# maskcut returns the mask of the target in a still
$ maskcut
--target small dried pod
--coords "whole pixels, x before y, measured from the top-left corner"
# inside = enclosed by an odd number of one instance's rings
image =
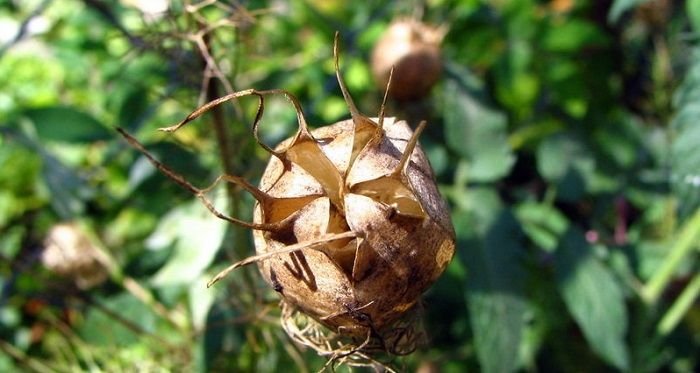
[[[446,29],[427,25],[419,21],[411,19],[398,19],[390,24],[374,46],[371,58],[371,69],[376,82],[379,87],[384,87],[388,84],[390,72],[394,68],[389,95],[399,101],[403,101],[419,99],[427,95],[442,73],[442,62],[440,46]]]
[[[60,223],[52,226],[44,240],[44,247],[41,258],[42,263],[46,268],[55,273],[72,279],[80,289],[89,289],[103,282],[107,277],[107,269],[100,263],[98,250],[90,241],[84,232],[74,223]]]
[[[426,123],[421,123],[415,132],[403,121],[384,117],[383,106],[377,118],[370,118],[359,113],[338,71],[337,34],[334,52],[337,78],[352,118],[310,130],[297,100],[284,90],[259,91],[249,90],[235,93],[209,103],[194,112],[178,125],[163,130],[174,131],[222,102],[250,95],[259,97],[259,109],[253,127],[254,138],[272,155],[257,188],[237,176],[223,175],[213,184],[223,181],[239,184],[256,198],[253,222],[244,222],[219,212],[206,197],[207,188],[200,190],[154,159],[128,134],[121,132],[160,169],[200,198],[208,208],[218,216],[234,223],[252,228],[257,255],[234,264],[215,277],[212,284],[242,265],[257,263],[266,282],[279,294],[286,305],[304,313],[338,334],[360,342],[385,335],[402,316],[418,302],[421,295],[443,272],[453,256],[455,248],[455,234],[446,205],[439,193],[432,170],[417,140]],[[258,127],[264,106],[263,97],[271,94],[284,94],[295,107],[299,125],[297,133],[272,149],[258,139]]]

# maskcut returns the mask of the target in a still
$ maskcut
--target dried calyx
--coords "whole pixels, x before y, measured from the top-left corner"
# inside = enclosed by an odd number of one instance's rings
[[[234,93],[204,105],[175,126],[161,129],[167,132],[174,132],[220,103],[246,96],[258,96],[259,104],[252,132],[257,142],[272,155],[258,188],[238,176],[222,175],[209,187],[202,189],[196,187],[149,155],[146,150],[124,131],[119,131],[158,168],[197,197],[217,216],[233,223],[253,229],[256,255],[234,264],[215,277],[209,286],[242,265],[257,263],[265,280],[280,294],[285,304],[303,312],[340,335],[365,342],[371,338],[382,339],[407,310],[411,309],[426,289],[444,270],[454,254],[454,233],[446,206],[440,196],[430,167],[417,141],[425,122],[413,132],[405,122],[384,117],[383,104],[378,118],[369,118],[359,113],[339,74],[337,36],[334,51],[337,78],[352,119],[310,130],[297,100],[285,90],[248,90]],[[299,127],[296,134],[272,149],[259,140],[258,131],[264,108],[264,96],[283,94],[296,109]],[[245,222],[217,211],[205,193],[222,181],[240,185],[257,200],[253,222]],[[406,346],[389,347],[382,342],[382,348],[402,352]]]

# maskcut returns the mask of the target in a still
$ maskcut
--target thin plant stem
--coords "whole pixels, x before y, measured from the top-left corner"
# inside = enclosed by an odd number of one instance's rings
[[[20,362],[30,369],[40,373],[51,373],[55,371],[42,362],[38,360],[26,355],[23,351],[17,348],[11,344],[1,339],[0,340],[0,351],[2,351],[16,360]]]
[[[666,287],[671,280],[684,259],[693,249],[697,247],[700,240],[700,208],[695,213],[685,224],[682,228],[678,237],[667,256],[662,264],[643,288],[641,292],[641,297],[647,304],[652,305],[656,303]]]
[[[662,318],[658,325],[657,329],[658,335],[665,336],[672,332],[693,305],[700,294],[700,274],[696,274],[681,294],[675,301],[671,307]]]

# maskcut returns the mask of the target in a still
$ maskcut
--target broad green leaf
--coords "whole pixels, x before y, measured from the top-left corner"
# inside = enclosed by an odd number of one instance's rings
[[[494,181],[508,174],[515,161],[515,157],[508,142],[507,133],[507,123],[505,115],[487,106],[480,98],[483,94],[471,73],[465,69],[453,68],[453,74],[459,74],[445,83],[445,101],[444,106],[445,126],[445,136],[449,147],[466,159],[469,163],[469,177],[471,181],[484,182]]]
[[[126,293],[121,293],[116,296],[104,299],[96,299],[95,301],[100,303],[101,307],[92,307],[88,309],[84,322],[80,325],[78,332],[87,343],[98,346],[115,346],[122,347],[141,342],[142,332],[151,333],[155,332],[158,318],[152,310],[130,294]]]
[[[700,49],[695,49],[692,54],[693,63],[688,71],[682,84],[675,93],[674,101],[677,111],[671,124],[674,131],[674,137],[671,147],[671,163],[672,175],[671,180],[674,193],[682,203],[680,207],[681,215],[686,216],[695,210],[700,204],[700,145],[700,128],[697,124],[700,116],[700,77]]]
[[[584,146],[581,139],[573,136],[563,135],[555,135],[544,140],[537,149],[537,168],[540,174],[547,180],[558,185],[558,198],[571,201],[579,199],[587,189],[591,180],[595,163],[588,150]]]
[[[230,361],[232,356],[239,355],[245,339],[242,328],[237,327],[230,322],[241,317],[240,311],[232,307],[230,303],[219,301],[213,303],[206,316],[206,324],[203,337],[197,347],[196,354],[196,362],[200,372],[205,372],[223,370],[231,370]]]
[[[32,109],[28,110],[25,114],[34,124],[39,139],[46,141],[51,141],[75,143],[85,143],[95,141],[112,139],[114,135],[109,129],[90,115],[73,107],[61,106],[53,106],[44,108]]]
[[[575,230],[568,230],[555,254],[555,267],[557,285],[567,307],[574,319],[581,329],[590,347],[594,351],[606,361],[620,370],[625,370],[629,365],[629,359],[625,338],[628,322],[623,293],[621,287],[607,267],[594,256],[593,248],[586,242],[582,233]]]
[[[508,43],[508,47],[495,65],[494,72],[495,94],[498,101],[516,118],[528,118],[531,114],[540,89],[540,80],[533,70],[533,62],[536,57],[535,52],[531,44],[521,36],[512,38]]]
[[[517,207],[515,214],[522,225],[523,230],[528,237],[540,248],[551,253],[557,246],[561,237],[568,229],[569,223],[567,219],[560,211],[553,207],[545,204],[530,202],[525,202]]]
[[[192,318],[192,323],[195,328],[202,331],[206,326],[205,321],[215,299],[216,292],[208,290],[206,284],[211,278],[205,274],[189,285],[188,294],[190,311]]]
[[[28,210],[44,205],[47,198],[45,190],[39,187],[41,174],[41,157],[34,151],[21,142],[28,141],[25,136],[10,130],[11,134],[6,138],[12,140],[14,136],[19,136],[23,139],[18,142],[9,141],[0,145],[0,182],[0,227],[23,214]]]
[[[581,48],[594,45],[602,45],[605,41],[605,37],[597,26],[593,23],[578,19],[572,19],[561,24],[557,23],[549,27],[542,42],[545,48],[556,52],[576,52],[581,50]]]
[[[211,263],[218,251],[225,234],[226,222],[216,217],[197,200],[192,201],[175,208],[162,218],[156,231],[148,238],[147,245],[152,249],[161,249],[174,244],[174,251],[172,256],[164,266],[153,276],[152,283],[157,286],[182,285],[189,284],[196,280]]]
[[[479,233],[471,237],[458,219],[456,223],[464,264],[467,268],[467,299],[477,356],[483,372],[506,372],[515,371],[519,366],[519,354],[525,322],[526,303],[523,288],[524,274],[522,261],[523,249],[521,245],[522,234],[516,220],[507,212],[500,212],[488,225],[482,237]]]
[[[142,87],[127,90],[122,100],[119,110],[118,121],[118,125],[131,131],[136,130],[141,123],[146,120],[146,116],[148,115],[148,96],[146,90]]]
[[[22,247],[22,237],[26,234],[27,228],[23,226],[14,226],[4,230],[2,235],[0,235],[0,257],[5,258],[9,260],[13,260]],[[3,201],[0,198],[0,205]]]
[[[51,199],[50,200],[52,206],[59,216],[65,219],[75,218],[82,214],[84,210],[86,201],[94,195],[94,191],[80,175],[74,170],[62,164],[61,162],[48,152],[41,153],[43,159],[42,172],[44,180],[50,192]]]
[[[20,144],[36,154],[41,160],[41,175],[44,183],[50,193],[50,202],[56,213],[63,219],[75,218],[83,212],[86,201],[94,196],[95,190],[79,172],[67,166],[45,147],[43,142],[31,131],[31,122],[21,119],[16,128],[12,128],[8,131]],[[7,169],[22,174],[24,170],[16,170],[15,167],[22,167],[20,162],[8,164]],[[1,183],[5,184],[4,180],[0,179]],[[25,174],[23,180],[28,179]]]

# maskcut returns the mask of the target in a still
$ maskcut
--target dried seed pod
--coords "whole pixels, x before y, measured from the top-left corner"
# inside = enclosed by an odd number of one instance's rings
[[[49,231],[44,241],[44,248],[41,258],[43,265],[48,269],[57,274],[73,279],[79,288],[86,289],[93,287],[103,282],[107,277],[107,271],[98,259],[99,253],[85,234],[73,223],[61,223],[53,226]]]
[[[371,58],[371,66],[373,75],[378,86],[383,88],[388,84],[390,72],[394,67],[394,73],[391,82],[390,96],[398,100],[410,100],[422,98],[427,95],[442,73],[442,64],[440,50],[440,45],[445,33],[444,29],[432,27],[415,20],[407,19],[400,19],[391,24],[374,46]]]
[[[215,277],[210,285],[242,265],[257,263],[264,278],[281,296],[286,306],[303,312],[340,335],[359,341],[385,336],[444,270],[454,254],[455,236],[447,208],[438,191],[430,165],[417,140],[425,125],[423,121],[414,133],[406,122],[384,117],[383,106],[378,118],[369,118],[359,113],[338,72],[337,34],[334,52],[337,78],[352,118],[310,131],[297,100],[284,90],[255,91],[251,90],[234,93],[204,105],[176,126],[162,129],[169,132],[175,131],[217,105],[229,100],[251,95],[259,97],[259,108],[253,127],[254,137],[272,156],[257,188],[237,176],[222,175],[208,189],[197,188],[156,160],[135,140],[120,130],[130,143],[142,152],[162,171],[198,197],[216,215],[231,222],[252,228],[257,255],[234,264]],[[264,106],[263,96],[282,93],[295,106],[299,127],[296,134],[273,149],[259,141],[258,127]],[[239,184],[256,198],[253,222],[245,222],[217,211],[206,196],[206,192],[220,181]]]

